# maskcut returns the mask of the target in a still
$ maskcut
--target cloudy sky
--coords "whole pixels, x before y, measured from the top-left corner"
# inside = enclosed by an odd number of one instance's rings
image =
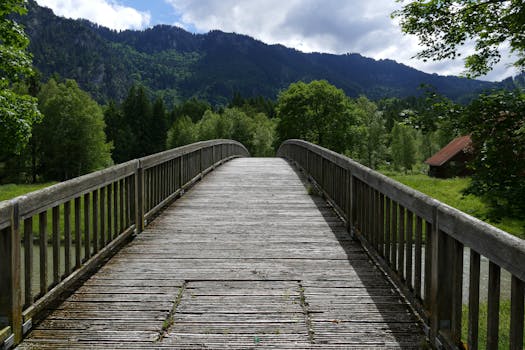
[[[459,75],[463,70],[462,60],[452,61],[428,62],[410,58],[419,51],[417,38],[403,35],[394,20],[390,19],[390,13],[401,6],[396,0],[355,0],[351,1],[331,0],[124,0],[36,0],[41,5],[53,9],[56,14],[71,18],[85,18],[104,26],[118,30],[129,29],[142,29],[159,24],[175,25],[195,33],[205,33],[213,29],[249,35],[270,44],[278,43],[306,52],[324,52],[337,54],[350,53],[357,53],[377,59],[392,59],[426,72],[444,75]],[[515,73],[506,60],[498,65],[484,80],[500,80]]]

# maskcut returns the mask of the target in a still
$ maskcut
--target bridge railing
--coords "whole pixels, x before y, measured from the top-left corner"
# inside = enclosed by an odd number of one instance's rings
[[[0,203],[0,348],[15,345],[31,327],[33,317],[42,311],[118,248],[134,233],[139,233],[161,208],[215,167],[232,158],[250,155],[245,147],[237,142],[229,140],[211,140],[197,143],[134,160],[74,179]]]
[[[468,349],[478,349],[480,306],[480,260],[485,257],[488,261],[487,312],[487,349],[497,349],[499,336],[500,278],[502,269],[511,273],[510,329],[509,340],[511,349],[523,349],[524,315],[525,241],[511,235],[399,183],[348,158],[316,145],[300,140],[288,140],[281,145],[278,155],[291,161],[304,171],[320,188],[325,196],[347,223],[349,229],[390,277],[423,318],[430,339],[437,347],[462,348],[462,323],[466,322],[468,329]],[[468,316],[463,319],[463,290],[468,290]],[[469,271],[464,271],[464,251],[469,252]],[[468,279],[463,280],[463,273],[468,274]]]

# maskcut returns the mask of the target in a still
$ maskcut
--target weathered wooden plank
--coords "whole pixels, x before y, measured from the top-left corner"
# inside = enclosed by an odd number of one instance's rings
[[[118,253],[80,288],[57,307],[29,336],[20,349],[69,348],[160,348],[252,348],[257,345],[270,349],[299,349],[396,348],[419,347],[425,339],[421,326],[397,291],[372,263],[359,245],[348,236],[344,225],[320,197],[308,194],[296,172],[282,159],[237,159],[215,170],[167,209],[127,246]],[[195,168],[184,176],[190,176],[202,160],[191,156],[184,160]],[[124,208],[119,205],[119,209],[107,214],[110,229],[109,217],[122,219]]]

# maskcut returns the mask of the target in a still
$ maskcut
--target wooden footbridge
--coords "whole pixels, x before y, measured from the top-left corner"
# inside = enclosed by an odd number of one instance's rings
[[[479,334],[487,333],[486,348],[497,349],[501,337],[507,337],[510,349],[523,349],[524,315],[525,242],[395,182],[340,155],[303,141],[289,140],[282,145],[276,158],[250,158],[242,144],[227,140],[215,140],[185,146],[103,170],[0,204],[0,348],[30,349],[267,349],[462,348],[466,342],[471,350],[482,346]],[[503,269],[511,274],[509,334],[500,334],[500,274]],[[489,260],[486,329],[480,330],[480,265]],[[462,259],[468,250],[468,272]],[[463,323],[469,331],[462,335]]]

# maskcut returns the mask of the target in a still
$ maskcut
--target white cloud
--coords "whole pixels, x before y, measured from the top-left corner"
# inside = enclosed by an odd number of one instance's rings
[[[141,12],[131,7],[128,7],[111,0],[37,0],[39,5],[51,8],[57,15],[75,19],[80,18],[86,19],[106,27],[118,30],[131,29],[141,29],[146,27],[150,24],[151,16],[149,12]]]
[[[249,35],[270,44],[277,43],[306,52],[318,51],[338,54],[353,52],[377,59],[391,59],[426,72],[444,75],[458,75],[464,71],[463,60],[431,62],[426,62],[412,58],[420,49],[417,38],[403,35],[398,25],[390,18],[390,14],[402,5],[392,0],[365,0],[344,2],[339,0],[201,0],[164,0],[170,4],[180,16],[179,23],[184,28],[201,32],[218,29],[228,32],[235,32]],[[489,75],[482,78],[489,80],[500,80],[514,73],[513,69],[508,67],[508,56],[503,54],[504,60]]]

